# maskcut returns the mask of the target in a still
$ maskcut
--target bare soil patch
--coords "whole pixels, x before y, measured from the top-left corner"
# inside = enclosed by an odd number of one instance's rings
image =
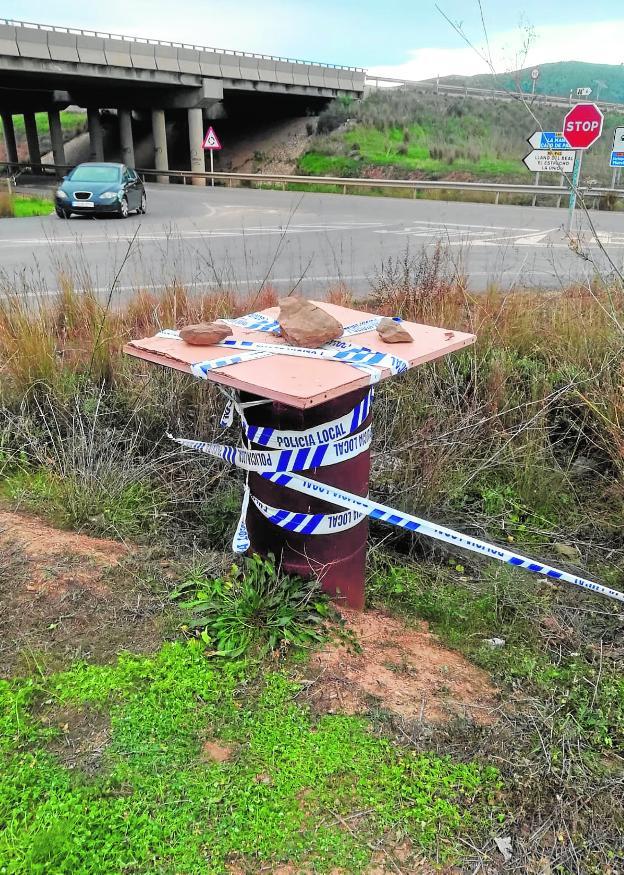
[[[162,639],[163,599],[147,581],[151,573],[166,570],[145,549],[56,529],[36,518],[0,509],[0,678],[27,671],[35,661],[40,668],[57,669],[78,658],[105,661],[126,648],[136,652],[148,652],[157,647]]]
[[[60,707],[51,702],[45,702],[40,705],[37,715],[41,722],[57,729],[59,734],[46,745],[48,750],[57,756],[61,763],[71,770],[77,768],[91,776],[101,768],[104,753],[111,740],[110,717],[107,713],[90,706],[68,706]]]
[[[354,612],[341,608],[348,634],[354,636],[356,647],[344,639],[330,643],[311,657],[310,664],[312,681],[307,696],[316,711],[328,713],[364,714],[376,705],[408,721],[442,723],[457,717],[466,717],[479,724],[489,724],[495,721],[499,703],[497,690],[492,686],[487,674],[473,665],[460,654],[445,647],[423,621],[416,626],[407,625],[405,621],[378,611]]]
[[[233,746],[208,740],[203,743],[201,751],[200,758],[206,762],[225,762],[231,759],[234,753],[234,748]]]

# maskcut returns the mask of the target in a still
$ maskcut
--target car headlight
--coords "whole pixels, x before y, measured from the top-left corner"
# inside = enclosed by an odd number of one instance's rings
[[[65,199],[68,197],[67,193],[60,189],[56,191],[56,196],[61,199]]]
[[[116,193],[118,192],[108,191],[101,194],[100,197],[103,200],[111,200],[117,198],[118,194]]]

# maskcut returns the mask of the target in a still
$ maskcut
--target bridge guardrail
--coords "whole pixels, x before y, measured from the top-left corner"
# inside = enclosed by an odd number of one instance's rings
[[[531,103],[539,103],[557,106],[567,106],[571,104],[570,98],[565,96],[527,93],[501,89],[490,89],[467,85],[456,85],[428,80],[412,80],[399,78],[379,76],[367,72],[365,83],[367,87],[379,88],[380,82],[399,87],[408,87],[436,93],[456,94],[462,96],[490,97],[511,100],[519,100],[523,99]],[[594,100],[603,109],[624,112],[624,103],[619,103]]]
[[[43,24],[12,19],[0,18],[0,24],[9,27],[23,27],[28,29],[99,38],[119,40],[125,42],[174,48],[190,49],[195,51],[212,52],[250,58],[316,66],[365,73],[364,68],[298,59],[204,46],[187,43],[124,35],[102,31]]]
[[[194,177],[223,182],[244,182],[274,184],[285,186],[289,184],[326,185],[342,187],[345,192],[347,188],[362,187],[377,189],[409,189],[415,192],[419,190],[446,190],[516,194],[565,196],[570,193],[567,185],[545,185],[487,182],[461,182],[453,180],[429,180],[381,179],[309,176],[301,175],[222,172],[201,172],[186,170],[157,170],[153,168],[136,168],[137,172],[147,179],[166,176],[172,179],[190,180]],[[17,165],[10,165],[5,162],[0,164],[10,171],[6,174],[16,180],[28,170],[58,177],[75,166],[21,162]],[[578,189],[580,196],[591,197],[614,196],[618,198],[624,197],[624,189],[595,186],[582,186]]]

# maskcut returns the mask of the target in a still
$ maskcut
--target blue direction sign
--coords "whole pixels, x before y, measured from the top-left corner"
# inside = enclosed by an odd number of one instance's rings
[[[557,151],[568,150],[571,148],[568,142],[563,136],[562,132],[542,131],[535,131],[527,141],[534,149],[544,149]]]
[[[610,160],[610,167],[624,167],[624,152],[612,152]]]

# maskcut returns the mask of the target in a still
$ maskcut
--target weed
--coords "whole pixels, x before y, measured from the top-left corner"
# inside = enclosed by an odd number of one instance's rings
[[[321,593],[318,581],[307,581],[285,574],[276,568],[274,558],[265,559],[256,555],[244,561],[243,569],[234,564],[224,578],[209,579],[200,574],[192,575],[172,597],[180,600],[180,607],[191,612],[185,627],[196,634],[210,650],[211,655],[238,658],[252,648],[259,648],[261,653],[291,646],[302,647],[322,639],[322,625],[329,613],[329,601]]]

